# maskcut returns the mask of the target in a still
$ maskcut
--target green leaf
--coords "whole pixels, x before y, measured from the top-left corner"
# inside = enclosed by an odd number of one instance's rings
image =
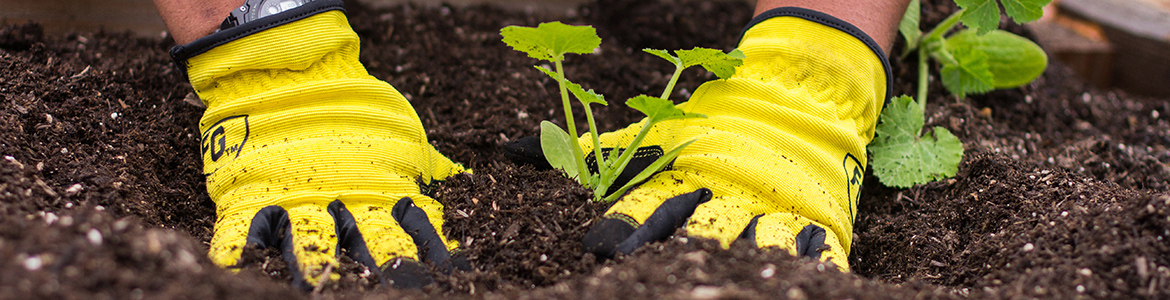
[[[1043,15],[1043,7],[1053,0],[1001,0],[1007,15],[1013,19],[1016,23],[1020,24],[1037,20]]]
[[[912,0],[908,6],[899,25],[899,31],[905,39],[907,47],[906,52],[912,51],[918,47],[918,41],[922,34],[920,27],[920,11],[921,9],[920,0]]]
[[[1000,11],[996,0],[954,0],[957,5],[965,10],[963,14],[960,18],[961,22],[968,27],[977,30],[979,34],[983,34],[992,30],[998,28],[1000,17]]]
[[[1021,86],[1030,82],[1041,75],[1047,66],[1047,57],[1042,48],[1029,40],[1006,31],[995,30],[983,35],[979,35],[970,30],[964,30],[946,39],[947,47],[976,49],[986,54],[988,67],[994,78],[993,87],[998,88],[1009,88]]]
[[[542,66],[537,65],[533,67],[539,70],[543,73],[555,80],[559,79],[558,78],[557,73],[554,72],[554,71]]]
[[[729,78],[735,74],[735,67],[739,66],[743,64],[743,53],[737,49],[731,52],[737,56],[733,56],[720,50],[707,48],[696,47],[690,50],[676,50],[675,53],[682,62],[683,68],[688,68],[696,65],[700,65],[705,69],[715,74],[721,79],[725,79]]]
[[[594,104],[609,105],[605,100],[603,95],[596,93],[593,89],[585,90],[578,84],[570,82],[566,78],[566,85],[568,89],[578,100],[584,104]]]
[[[604,202],[612,202],[622,195],[629,189],[643,182],[653,175],[659,172],[675,159],[683,149],[697,141],[695,138],[685,143],[676,147],[657,159],[638,174],[636,175],[624,185],[613,193],[604,198]]]
[[[727,55],[733,58],[740,59],[746,59],[746,56],[741,50],[737,49],[733,49],[733,50],[727,53]]]
[[[1000,17],[1000,10],[996,0],[955,0],[955,2],[960,7],[966,10],[960,20],[964,24],[968,27],[976,30],[980,34],[984,34],[998,28]],[[1037,20],[1043,15],[1043,7],[1053,0],[999,0],[1003,5],[1007,15],[1012,18],[1015,22],[1020,24]]]
[[[909,97],[904,95],[893,99],[881,114],[881,121],[876,129],[876,136],[868,148],[871,153],[874,175],[886,186],[904,188],[953,176],[957,173],[958,165],[962,159],[963,149],[962,143],[946,129],[941,127],[934,127],[933,132],[921,138],[917,135],[924,125],[923,110]]]
[[[578,84],[572,82],[565,78],[565,83],[566,87],[578,100],[584,104],[592,104],[594,103],[604,105],[608,105],[607,101],[604,100],[604,96],[595,92],[593,89],[586,90]],[[557,81],[557,74],[547,68],[540,66],[534,66],[534,67],[553,79]]]
[[[575,140],[570,137],[570,135],[558,126],[548,121],[542,121],[540,140],[543,154],[553,168],[561,170],[569,177],[576,179],[580,182],[583,179],[577,178],[579,173],[574,155],[571,147],[577,147]]]
[[[681,60],[675,56],[670,54],[667,50],[663,50],[646,48],[643,51],[654,55],[664,59],[674,64],[678,65],[682,64]]]
[[[990,69],[987,55],[978,49],[966,48],[957,48],[952,53],[958,64],[945,64],[940,71],[944,86],[952,93],[960,97],[964,97],[969,93],[984,93],[994,89],[994,76]]]
[[[648,119],[646,126],[651,126],[655,123],[667,120],[687,118],[699,118],[706,117],[705,115],[693,113],[687,113],[676,107],[674,103],[665,99],[644,95],[640,95],[633,98],[628,99],[626,103],[629,107],[633,108],[647,115]]]
[[[601,39],[597,36],[595,28],[588,26],[581,26],[567,25],[560,22],[540,23],[537,27],[514,26],[508,26],[500,30],[504,42],[515,50],[526,53],[533,58],[553,62],[562,61],[566,53],[589,54],[599,47]]]

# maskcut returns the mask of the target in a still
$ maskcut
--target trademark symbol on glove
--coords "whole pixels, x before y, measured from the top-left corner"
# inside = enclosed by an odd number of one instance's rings
[[[204,130],[201,136],[201,153],[204,158],[205,170],[211,170],[208,174],[214,173],[220,166],[239,156],[247,139],[250,132],[248,124],[248,115],[238,115],[221,119]]]

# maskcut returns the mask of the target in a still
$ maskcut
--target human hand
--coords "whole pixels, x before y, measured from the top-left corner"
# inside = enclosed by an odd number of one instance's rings
[[[358,39],[341,10],[341,1],[320,0],[286,12],[217,33],[171,50],[207,108],[200,122],[204,168],[208,191],[216,206],[217,216],[209,256],[218,266],[237,266],[243,249],[249,245],[280,248],[294,275],[294,284],[305,287],[322,279],[328,266],[337,264],[337,256],[343,253],[381,275],[382,279],[398,287],[422,286],[431,281],[421,261],[451,267],[450,251],[458,245],[442,236],[442,205],[421,192],[449,175],[469,171],[438,153],[428,142],[419,119],[408,101],[390,85],[369,75],[358,61]]]
[[[872,138],[877,118],[888,94],[888,68],[880,49],[866,36],[843,21],[811,11],[787,8],[753,21],[738,47],[747,57],[731,79],[710,81],[698,88],[688,102],[677,105],[685,112],[703,114],[708,118],[665,121],[652,127],[636,155],[642,163],[632,162],[623,175],[637,174],[659,156],[690,140],[696,141],[681,152],[671,165],[619,198],[583,239],[585,250],[604,257],[630,253],[642,245],[667,238],[682,226],[689,235],[715,239],[725,248],[738,239],[762,247],[778,247],[797,254],[833,262],[846,271],[858,195],[866,164],[865,147]],[[602,149],[626,146],[642,128],[644,121],[599,137]],[[528,141],[508,146],[513,155],[539,153],[539,142]],[[587,136],[578,141],[585,153],[592,153],[592,141]]]

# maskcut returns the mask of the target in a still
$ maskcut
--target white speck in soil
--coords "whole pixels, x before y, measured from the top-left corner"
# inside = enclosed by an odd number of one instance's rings
[[[90,243],[96,246],[101,245],[102,241],[102,236],[100,232],[95,228],[91,228],[88,232],[87,234],[87,238]]]
[[[775,274],[775,266],[772,264],[767,264],[764,268],[760,273],[760,276],[765,279],[773,277]]]
[[[1023,251],[1028,252],[1033,250],[1034,249],[1034,245],[1032,243],[1028,243],[1023,246]]]
[[[52,212],[48,212],[43,215],[46,224],[52,225],[54,222],[58,220],[58,216]]]
[[[42,265],[42,259],[38,256],[35,256],[25,259],[23,263],[25,268],[30,271],[34,271],[39,269]]]
[[[77,183],[70,186],[70,187],[66,189],[66,195],[70,196],[75,195],[85,189],[84,188],[80,183],[79,183]]]
[[[694,299],[714,299],[718,298],[722,295],[721,291],[718,287],[708,286],[698,286],[693,289],[690,296]]]
[[[805,292],[801,289],[797,287],[793,287],[789,289],[788,289],[786,293],[787,298],[790,299],[801,299],[799,300],[807,299]]]

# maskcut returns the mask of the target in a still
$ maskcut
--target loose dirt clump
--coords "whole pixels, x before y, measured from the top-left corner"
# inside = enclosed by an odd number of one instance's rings
[[[473,270],[448,274],[434,269],[436,283],[421,290],[398,290],[374,284],[364,267],[345,260],[332,271],[342,278],[307,293],[291,287],[278,251],[249,251],[248,265],[237,271],[224,270],[205,258],[216,211],[203,186],[197,123],[203,109],[186,101],[192,88],[179,78],[166,53],[174,41],[102,32],[47,36],[36,23],[0,26],[0,194],[0,269],[0,298],[136,299],[141,298],[368,298],[491,298],[495,299],[598,298],[906,299],[911,298],[1170,298],[1170,101],[1090,88],[1054,61],[1040,79],[1024,87],[957,100],[936,83],[927,108],[927,126],[946,126],[965,143],[966,154],[956,177],[907,189],[888,189],[868,175],[859,209],[849,274],[778,251],[735,245],[725,251],[711,241],[686,236],[684,232],[614,260],[599,259],[580,251],[580,238],[608,205],[587,202],[591,193],[559,174],[510,163],[498,149],[506,142],[537,134],[540,119],[563,123],[552,82],[530,66],[537,63],[499,42],[499,28],[554,20],[596,26],[604,42],[596,55],[570,57],[566,69],[577,82],[617,100],[663,89],[671,67],[641,52],[641,48],[733,47],[753,10],[743,2],[599,0],[564,13],[523,13],[486,6],[466,7],[400,5],[374,9],[354,2],[346,5],[351,24],[362,38],[361,60],[373,76],[390,82],[413,103],[435,148],[475,171],[447,179],[429,194],[446,205],[444,234],[464,244],[456,254],[469,262]],[[601,130],[615,130],[640,119],[636,112],[617,103],[596,112]],[[713,76],[697,69],[684,73],[673,99],[680,100]],[[894,59],[895,94],[913,93],[915,70]],[[924,26],[934,24],[956,9],[950,0],[925,1]],[[1007,29],[1029,37],[1025,28],[1009,23]]]
[[[535,172],[529,167],[518,168],[510,164],[498,164],[482,173],[459,175],[451,179],[435,193],[436,199],[444,199],[447,237],[460,241],[464,247],[458,255],[466,257],[478,271],[466,279],[472,281],[460,290],[472,291],[471,283],[483,290],[496,290],[502,287],[517,288],[544,286],[578,275],[590,273],[597,261],[594,257],[581,251],[581,240],[591,224],[607,208],[604,204],[578,200],[592,198],[591,192],[554,171]]]

